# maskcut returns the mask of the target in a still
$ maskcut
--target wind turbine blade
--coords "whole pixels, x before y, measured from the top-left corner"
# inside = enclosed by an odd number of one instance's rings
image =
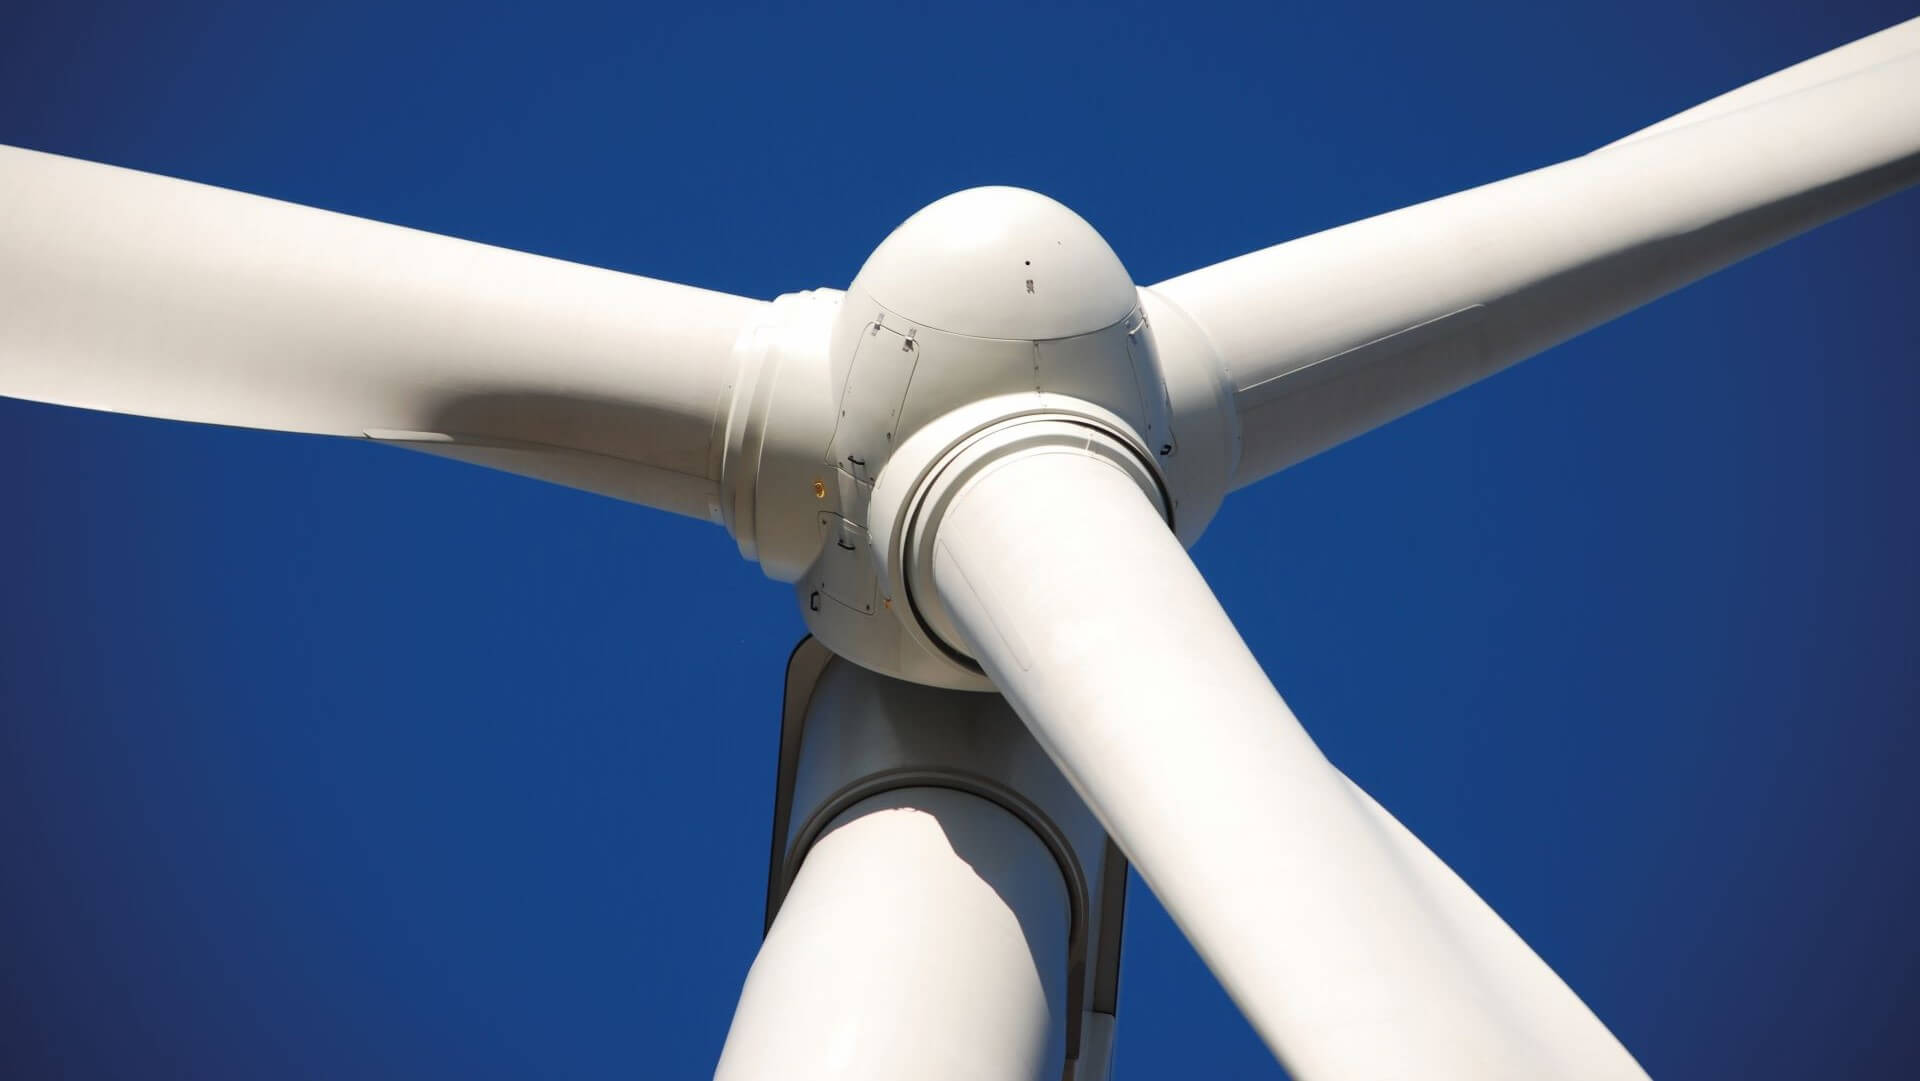
[[[1612,1059],[1623,1071],[1616,1076],[1635,1076],[1626,1071],[1627,1052],[1604,1030],[1580,998],[1460,876],[1371,796],[1349,779],[1348,787],[1365,806],[1402,865],[1411,873],[1421,894],[1454,939],[1482,965],[1497,973],[1516,1024],[1544,1046],[1565,1049],[1579,1047]]]
[[[1744,85],[1609,144],[1616,146],[1669,130],[1714,118],[1887,63],[1920,53],[1920,18],[1915,18],[1847,44]]]
[[[734,339],[765,303],[553,260],[172,179],[15,148],[0,147],[0,395],[78,407],[206,423],[387,440],[706,518],[716,505],[715,412],[726,407]]]
[[[1152,289],[1202,327],[1230,376],[1243,438],[1234,486],[1243,486],[1422,406],[1705,275],[1920,180],[1920,53],[1905,49],[1920,33],[1918,19],[1751,85],[1628,139],[1567,162],[1255,252],[1169,280]]]
[[[1455,1081],[1643,1078],[1638,1065],[1598,1020],[1467,888],[1330,765],[1271,685],[1195,568],[1133,478],[1093,454],[1052,447],[997,462],[959,488],[934,531],[932,585],[968,649],[1049,751],[1287,1070],[1304,1081],[1423,1077]]]

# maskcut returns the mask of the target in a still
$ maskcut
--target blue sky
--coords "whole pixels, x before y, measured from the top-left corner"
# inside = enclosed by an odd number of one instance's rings
[[[802,630],[791,600],[709,526],[387,448],[96,415],[0,399],[0,1056],[18,1077],[700,1077],[710,1071],[759,933],[782,661]],[[1919,655],[1920,196],[1910,192],[1716,277],[1231,499],[1194,555],[1271,675],[1326,750],[1491,900],[1659,1077],[1910,1077],[1920,1056],[1920,877],[1916,869]],[[1629,2],[1609,5],[971,5],[933,14],[846,5],[829,12],[549,6],[16,4],[0,37],[0,142],[131,166],[531,251],[757,296],[847,281],[887,230],[932,198],[978,183],[1019,183],[1062,199],[1103,231],[1139,282],[1577,154],[1733,86],[1914,14],[1900,3]],[[1118,1078],[1280,1076],[1244,1023],[1136,882],[1123,961]]]

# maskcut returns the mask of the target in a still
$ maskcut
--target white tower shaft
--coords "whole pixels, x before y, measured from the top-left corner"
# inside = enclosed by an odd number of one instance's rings
[[[948,788],[899,788],[867,799],[840,815],[809,851],[748,977],[716,1075],[720,1081],[895,1081],[902,1078],[948,1081],[1058,1078],[1062,1058],[1069,907],[1059,865],[1038,837],[1013,815],[989,800]]]

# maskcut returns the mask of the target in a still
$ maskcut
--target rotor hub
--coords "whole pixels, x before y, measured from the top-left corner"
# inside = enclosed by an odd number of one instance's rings
[[[890,574],[885,552],[901,508],[877,508],[876,486],[902,497],[896,460],[910,440],[917,446],[915,473],[959,444],[1008,421],[1047,416],[1123,448],[1171,515],[1175,500],[1166,478],[1182,473],[1173,386],[1207,418],[1220,417],[1215,383],[1164,370],[1142,295],[1107,242],[1078,215],[1045,195],[993,186],[949,195],[910,217],[878,246],[844,294],[823,291],[780,298],[769,321],[743,334],[735,353],[740,367],[722,455],[723,518],[747,557],[759,560],[769,576],[794,582],[808,628],[835,652],[885,675],[941,686],[987,690],[985,679],[939,630],[937,614],[911,604],[906,578]],[[1224,490],[1198,500],[1203,523]],[[1212,435],[1189,423],[1189,435]]]
[[[1046,196],[1013,187],[979,187],[936,200],[901,224],[873,251],[856,278],[852,291],[864,292],[880,309],[923,328],[969,337],[1031,341],[1077,337],[1114,325],[1139,306],[1137,291],[1126,269],[1106,241],[1081,216]],[[856,326],[874,313],[851,311]]]

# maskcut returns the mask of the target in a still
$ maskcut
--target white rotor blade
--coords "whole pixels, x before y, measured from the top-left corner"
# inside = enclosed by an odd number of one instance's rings
[[[1726,114],[1920,52],[1920,18],[1914,18],[1759,79],[1661,121],[1609,145],[1614,146]]]
[[[1637,1076],[1626,1071],[1627,1052],[1599,1024],[1587,1006],[1483,899],[1424,843],[1359,786],[1348,779],[1348,786],[1370,813],[1403,866],[1411,872],[1424,899],[1457,942],[1482,965],[1497,972],[1515,1023],[1543,1046],[1563,1049],[1584,1048],[1612,1059],[1622,1071],[1614,1076]]]
[[[1594,1016],[1475,896],[1329,764],[1274,689],[1171,532],[1133,481],[1100,457],[1056,448],[998,462],[959,490],[935,529],[932,584],[969,649],[1066,773],[1266,1042],[1302,1081],[1425,1078],[1459,1081],[1643,1078],[1638,1065]]]
[[[1920,180],[1920,20],[1915,20],[1765,79],[1581,158],[1232,259],[1164,282],[1153,290],[1194,318],[1228,369],[1242,432],[1242,453],[1233,484],[1243,486],[1406,413],[1723,267]]]
[[[0,395],[86,408],[218,424],[389,440],[701,517],[715,507],[714,417],[732,377],[730,355],[735,336],[765,305],[758,301],[553,260],[177,180],[15,148],[0,147]]]

